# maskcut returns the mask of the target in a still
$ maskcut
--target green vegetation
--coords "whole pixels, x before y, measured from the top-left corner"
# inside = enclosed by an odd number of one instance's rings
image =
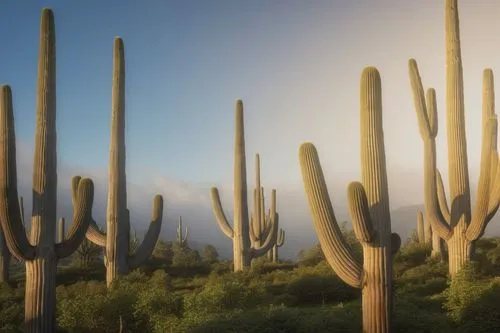
[[[186,246],[181,248],[177,242],[159,241],[152,257],[144,266],[120,278],[108,289],[106,285],[105,270],[100,253],[93,252],[86,268],[81,267],[81,260],[77,252],[71,256],[66,266],[60,265],[57,274],[57,332],[119,332],[120,316],[130,332],[188,332],[192,333],[257,332],[346,332],[359,333],[361,329],[361,291],[345,284],[326,262],[319,246],[302,250],[296,263],[284,263],[260,262],[247,271],[233,273],[232,262],[218,260],[214,246],[208,245],[199,253]],[[447,263],[431,257],[431,244],[421,244],[409,239],[393,257],[394,311],[393,332],[450,332],[467,333],[494,332],[500,330],[500,279],[494,276],[500,274],[500,238],[485,238],[476,243],[476,258],[450,282]],[[21,332],[24,315],[24,265],[13,263],[11,267],[12,283],[0,285],[0,331],[7,333]],[[344,237],[352,247],[356,256],[361,259],[360,246],[351,230],[346,230],[345,223],[340,226]]]

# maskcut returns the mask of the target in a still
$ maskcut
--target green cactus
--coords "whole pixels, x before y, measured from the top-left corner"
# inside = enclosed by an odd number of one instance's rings
[[[180,247],[185,247],[187,244],[188,229],[186,225],[185,230],[185,232],[183,236],[182,223],[182,216],[179,216],[179,220],[177,228],[177,237],[176,239]]]
[[[391,234],[391,224],[382,121],[382,98],[380,76],[375,67],[364,68],[361,79],[361,100],[360,115],[362,183],[356,182],[351,183],[348,188],[349,213],[352,219],[354,231],[363,248],[363,264],[359,263],[354,256],[352,250],[348,245],[338,225],[330,199],[317,151],[312,143],[302,143],[299,153],[302,176],[316,232],[325,257],[339,277],[350,286],[362,289],[363,332],[372,333],[391,332],[392,292],[392,253],[398,250],[401,240],[397,234]]]
[[[163,199],[162,195],[156,195],[153,202],[153,208],[150,226],[142,242],[133,255],[129,255],[130,237],[130,213],[127,207],[126,176],[125,169],[125,70],[124,45],[121,38],[115,36],[114,43],[112,101],[111,128],[110,156],[107,210],[106,233],[99,230],[96,222],[92,221],[87,232],[87,239],[97,245],[105,248],[106,281],[108,286],[120,275],[126,274],[140,265],[151,255],[159,236],[161,228],[163,211]]]
[[[279,262],[279,257],[278,248],[283,246],[284,245],[285,237],[285,232],[284,230],[280,228],[278,233],[277,240],[275,245],[272,249],[272,256],[271,258],[272,262],[277,263]]]
[[[446,69],[446,92],[449,177],[451,209],[449,209],[441,177],[436,167],[436,137],[438,129],[435,90],[429,89],[425,95],[416,61],[410,58],[409,65],[410,80],[421,136],[424,143],[424,172],[426,217],[431,222],[433,231],[447,243],[449,258],[449,272],[452,277],[471,259],[474,243],[484,232],[486,226],[498,209],[500,198],[500,181],[497,177],[498,155],[496,144],[497,136],[497,123],[494,107],[493,72],[487,68],[483,74],[483,104],[482,121],[483,130],[480,174],[475,209],[472,215],[471,206],[464,111],[463,76],[460,42],[458,9],[457,0],[445,0]]]
[[[247,191],[246,164],[244,129],[243,102],[239,99],[236,104],[236,119],[235,123],[236,131],[235,138],[234,183],[234,219],[233,226],[230,225],[223,211],[218,189],[215,187],[211,187],[211,195],[213,212],[220,227],[224,234],[233,240],[233,257],[234,271],[241,271],[250,266],[252,259],[260,257],[266,254],[274,245],[276,240],[279,215],[276,211],[276,190],[272,189],[272,194],[270,216],[271,223],[269,232],[265,240],[261,242],[260,246],[255,243],[251,245],[250,234],[250,228]]]
[[[69,257],[78,247],[85,237],[85,232],[91,219],[94,189],[92,180],[74,177],[72,181],[73,198],[75,202],[74,221],[66,241],[59,243],[55,243],[56,226],[57,182],[56,127],[56,92],[55,33],[53,12],[49,9],[43,9],[41,17],[39,58],[38,65],[38,81],[37,112],[33,177],[33,207],[30,239],[27,238],[22,221],[18,196],[17,181],[15,130],[11,88],[5,85],[0,87],[0,221],[9,250],[13,256],[24,261],[26,266],[25,313],[25,331],[35,333],[51,333],[56,331],[55,313],[56,303],[56,268],[58,259]]]

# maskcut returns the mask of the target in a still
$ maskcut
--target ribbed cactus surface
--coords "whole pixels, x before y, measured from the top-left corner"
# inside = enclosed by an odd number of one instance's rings
[[[179,216],[179,219],[177,229],[177,235],[176,239],[179,246],[183,247],[187,245],[188,229],[186,225],[184,233],[183,231],[183,227],[182,216]]]
[[[500,179],[498,179],[497,124],[494,106],[493,72],[489,69],[484,70],[483,77],[482,148],[481,153],[480,172],[474,212],[471,210],[470,187],[468,167],[464,109],[463,74],[460,41],[458,6],[457,0],[445,0],[446,72],[446,114],[447,124],[450,207],[446,198],[442,179],[436,166],[436,138],[438,130],[437,111],[434,89],[429,89],[425,95],[416,61],[411,58],[409,65],[410,80],[413,93],[414,103],[421,135],[424,145],[424,193],[427,220],[431,221],[433,232],[447,242],[449,258],[449,273],[453,276],[472,256],[473,244],[483,233],[487,224],[497,211],[500,201]],[[438,240],[433,238],[433,247]]]
[[[126,274],[140,265],[151,255],[160,234],[163,212],[163,199],[162,195],[155,195],[150,226],[142,242],[138,247],[133,255],[129,255],[130,237],[130,213],[127,207],[126,174],[125,169],[125,68],[124,46],[122,38],[117,37],[114,39],[113,56],[112,110],[111,115],[111,132],[108,191],[106,222],[106,233],[101,232],[98,228],[96,223],[92,222],[87,232],[87,239],[97,245],[105,248],[106,279],[108,287],[120,275]]]
[[[363,332],[370,333],[385,333],[391,331],[392,283],[392,253],[398,249],[401,241],[397,234],[391,234],[391,221],[389,211],[389,202],[382,120],[382,97],[380,75],[375,67],[364,68],[361,79],[360,117],[362,182],[352,182],[348,188],[348,203],[354,231],[363,248],[363,264],[356,260],[351,249],[346,242],[338,225],[331,202],[317,151],[312,143],[301,144],[299,156],[303,180],[315,229],[325,256],[328,262],[342,280],[351,286],[362,289]]]
[[[252,259],[260,257],[266,254],[275,244],[277,235],[279,214],[276,211],[276,190],[272,190],[271,206],[269,215],[270,222],[269,231],[266,238],[261,241],[260,245],[256,243],[251,244],[250,215],[249,217],[247,186],[246,163],[244,129],[243,101],[238,100],[236,104],[235,137],[234,172],[234,198],[233,225],[231,226],[223,210],[218,190],[215,186],[211,188],[212,208],[217,221],[223,233],[233,241],[233,259],[234,271],[241,271],[250,266]]]
[[[56,145],[56,71],[54,15],[50,9],[43,9],[41,20],[38,71],[36,126],[33,175],[33,205],[29,241],[26,234],[18,197],[14,116],[12,102],[12,92],[9,86],[1,86],[0,91],[0,221],[8,248],[17,259],[25,261],[26,269],[25,306],[25,331],[33,333],[52,333],[56,331],[55,318],[56,296],[55,287],[56,267],[58,259],[70,256],[78,247],[83,240],[92,215],[92,211],[94,188],[91,180],[74,177],[72,183],[73,196],[75,203],[73,223],[65,241],[56,243],[57,170]]]

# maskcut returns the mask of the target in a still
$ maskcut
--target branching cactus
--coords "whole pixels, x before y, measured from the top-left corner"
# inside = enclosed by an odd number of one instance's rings
[[[285,241],[285,232],[284,230],[280,228],[278,234],[276,243],[272,250],[272,262],[277,263],[279,262],[279,257],[278,248],[283,246]]]
[[[425,238],[424,223],[423,214],[419,211],[417,214],[417,239],[419,244],[425,244]]]
[[[133,255],[129,255],[130,235],[130,214],[127,208],[127,198],[125,164],[125,70],[124,47],[122,39],[117,36],[114,41],[112,103],[109,175],[106,226],[106,233],[102,232],[93,220],[87,232],[87,239],[97,245],[105,248],[106,279],[108,287],[120,275],[126,274],[140,265],[151,255],[160,234],[163,211],[163,199],[161,195],[156,195],[153,202],[153,208],[150,226],[142,242]]]
[[[186,225],[185,230],[184,234],[183,235],[182,222],[182,216],[179,216],[179,220],[177,228],[177,237],[176,239],[180,247],[184,247],[187,245],[188,229]]]
[[[362,264],[356,260],[338,225],[330,199],[316,148],[312,143],[302,143],[299,154],[302,176],[316,232],[323,252],[328,262],[343,281],[353,287],[362,289],[363,333],[385,333],[391,331],[392,292],[392,253],[398,250],[401,240],[397,234],[391,234],[391,225],[382,120],[382,100],[380,74],[375,67],[364,68],[361,79],[361,104],[360,108],[361,142],[361,160],[362,182],[352,182],[348,188],[349,213],[351,217],[355,234],[362,245],[364,259]]]
[[[243,105],[242,101],[238,100],[236,104],[236,119],[235,123],[236,131],[235,138],[234,183],[234,218],[233,226],[230,225],[223,211],[218,189],[215,186],[211,188],[212,207],[218,223],[223,233],[233,241],[233,257],[234,271],[241,271],[250,266],[252,259],[260,257],[266,254],[275,244],[277,235],[279,214],[276,211],[276,192],[273,188],[270,213],[271,229],[266,238],[259,247],[257,244],[251,244],[247,189],[245,144],[244,135],[244,128]]]
[[[483,74],[482,148],[480,170],[475,209],[472,215],[471,206],[464,111],[463,78],[457,0],[445,0],[446,67],[446,91],[449,177],[451,207],[448,206],[442,180],[436,166],[436,138],[438,130],[435,91],[430,88],[425,95],[416,61],[411,58],[409,65],[410,80],[413,93],[414,103],[422,139],[424,143],[424,182],[426,217],[431,222],[433,231],[447,243],[449,258],[449,273],[453,277],[472,256],[474,243],[484,232],[486,226],[498,209],[500,201],[500,182],[498,169],[497,134],[497,122],[494,107],[494,97],[493,74],[490,69],[486,69]]]
[[[261,184],[261,172],[260,155],[256,153],[255,162],[255,174],[254,205],[254,209],[250,216],[250,239],[252,246],[259,247],[263,244],[272,230],[272,226],[270,212],[266,215],[265,210],[265,201],[264,188]],[[272,254],[273,250],[272,248],[266,253],[268,261],[272,261]]]
[[[55,40],[54,18],[51,10],[43,9],[41,18],[40,43],[38,70],[38,79],[37,112],[33,177],[33,202],[30,239],[27,238],[21,217],[17,186],[16,151],[14,117],[12,103],[12,93],[9,86],[1,86],[0,91],[0,221],[8,247],[13,256],[24,261],[26,266],[25,317],[26,332],[39,333],[51,333],[56,331],[55,319],[56,301],[56,268],[58,259],[69,257],[78,247],[83,240],[92,215],[94,188],[91,180],[74,177],[72,182],[73,198],[75,202],[74,220],[66,241],[58,244],[55,239],[57,219],[56,215],[57,195],[56,121]]]

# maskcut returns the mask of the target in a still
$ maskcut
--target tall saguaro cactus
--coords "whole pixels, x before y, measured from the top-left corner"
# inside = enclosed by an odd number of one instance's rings
[[[299,152],[300,162],[304,185],[317,235],[325,257],[340,278],[353,287],[362,289],[363,333],[386,333],[391,331],[392,291],[392,255],[399,247],[401,238],[396,234],[391,234],[391,225],[382,120],[382,99],[380,75],[375,67],[364,68],[361,79],[361,105],[360,109],[362,182],[352,182],[348,188],[349,213],[352,219],[354,231],[363,248],[363,265],[356,260],[338,225],[330,199],[317,151],[312,143],[302,143]]]
[[[37,114],[33,176],[33,204],[30,241],[27,238],[21,217],[17,186],[16,153],[14,119],[12,104],[12,93],[9,86],[1,86],[0,91],[0,221],[10,252],[17,258],[25,261],[26,267],[25,318],[26,331],[33,333],[51,333],[56,331],[55,322],[56,294],[55,289],[56,266],[58,259],[70,256],[78,247],[83,240],[90,220],[93,201],[94,188],[91,180],[74,177],[72,182],[73,196],[75,202],[74,221],[66,241],[56,244],[55,237],[56,226],[57,180],[56,134],[56,92],[55,33],[53,12],[49,9],[43,9],[41,18],[40,41],[38,72]]]
[[[272,194],[270,214],[270,219],[271,223],[270,230],[266,238],[260,245],[256,244],[251,244],[247,189],[245,144],[244,132],[243,101],[238,100],[236,104],[236,119],[235,123],[236,131],[235,139],[234,174],[234,218],[233,226],[230,225],[223,211],[218,189],[215,186],[211,188],[212,207],[218,223],[223,233],[233,241],[233,257],[234,271],[241,271],[250,266],[251,260],[262,256],[270,250],[275,243],[277,234],[277,229],[279,216],[276,210],[276,192],[273,188]]]
[[[183,235],[182,222],[182,216],[179,216],[179,220],[177,228],[177,235],[176,239],[179,245],[179,246],[183,247],[187,245],[187,243],[188,229],[186,225],[185,230],[184,234]]]
[[[0,227],[0,283],[3,282],[8,282],[10,278],[10,266],[11,256],[6,243],[4,235]]]
[[[126,274],[140,265],[151,255],[160,234],[163,211],[163,199],[161,195],[156,195],[153,202],[153,208],[150,226],[142,242],[133,255],[129,256],[130,234],[130,214],[127,208],[126,176],[125,169],[125,70],[124,47],[122,39],[116,36],[114,43],[112,100],[111,131],[109,174],[107,209],[107,228],[106,233],[100,232],[95,221],[90,225],[86,237],[93,243],[106,249],[105,262],[107,271],[106,278],[108,287],[120,275]]]
[[[448,206],[441,177],[436,167],[436,162],[437,110],[434,90],[430,88],[425,96],[416,61],[412,58],[409,62],[410,79],[421,136],[424,143],[424,161],[425,203],[427,217],[432,223],[433,232],[438,234],[448,245],[450,275],[454,276],[471,257],[473,250],[473,242],[482,235],[487,224],[497,211],[500,201],[500,182],[498,169],[498,153],[496,149],[497,131],[497,122],[494,107],[493,72],[487,68],[483,74],[483,107],[482,118],[483,125],[481,163],[475,210],[472,215],[471,207],[464,111],[463,76],[460,42],[458,8],[457,0],[445,0],[446,68],[446,89],[449,178],[451,210]]]

